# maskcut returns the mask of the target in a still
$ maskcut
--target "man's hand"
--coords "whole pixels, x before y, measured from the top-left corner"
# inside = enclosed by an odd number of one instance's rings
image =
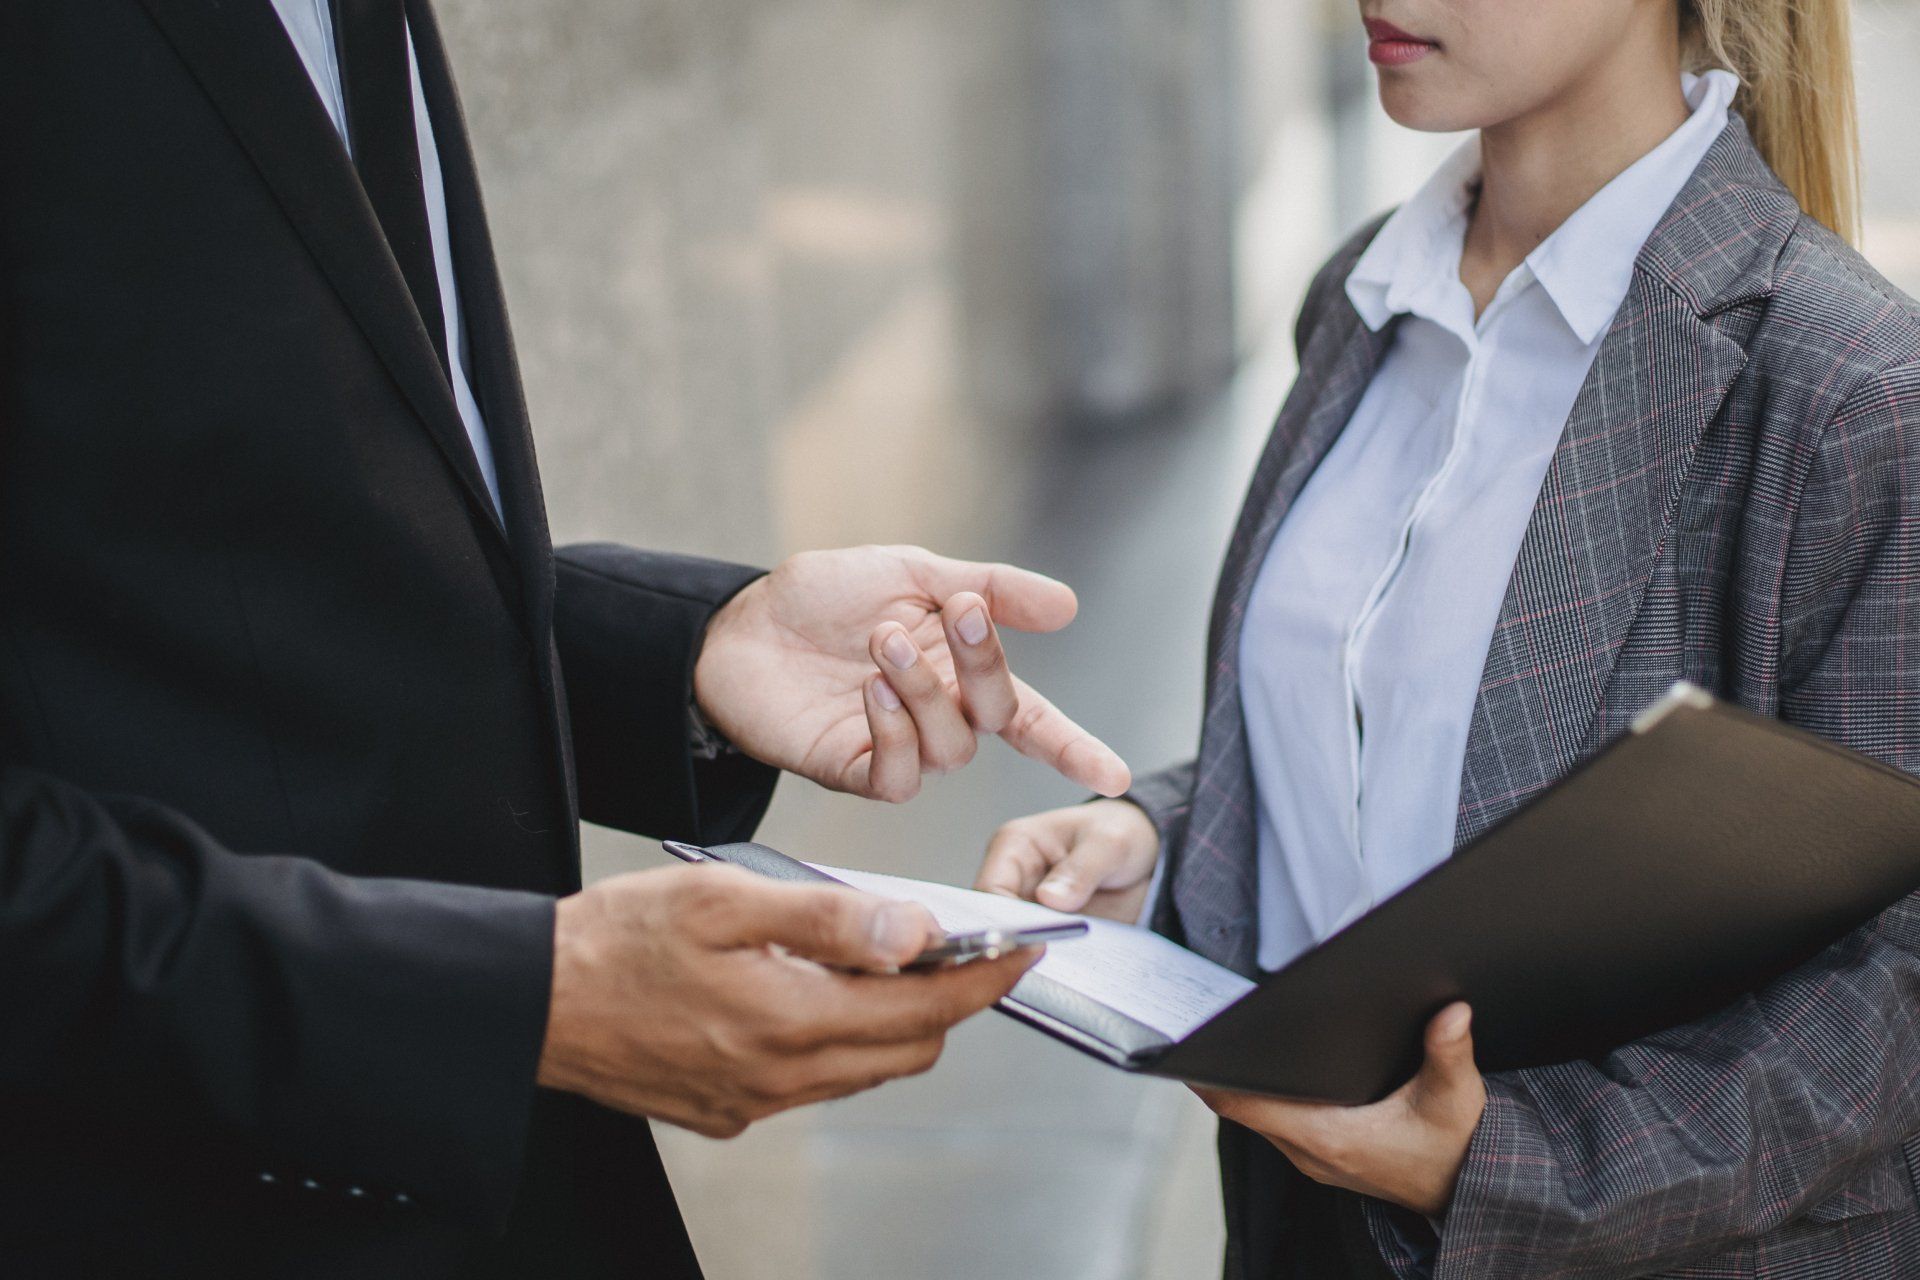
[[[734,597],[712,620],[695,672],[695,697],[702,712],[740,751],[831,788],[900,803],[917,794],[923,773],[955,770],[973,759],[977,733],[992,733],[1087,788],[1112,796],[1126,790],[1131,776],[1118,756],[1009,672],[994,622],[1029,631],[1055,631],[1070,622],[1078,605],[1066,585],[1017,567],[951,561],[914,547],[864,547],[796,555]]]
[[[1474,1063],[1468,1006],[1456,1003],[1439,1012],[1427,1027],[1425,1065],[1408,1083],[1378,1103],[1355,1107],[1301,1103],[1204,1088],[1194,1090],[1218,1114],[1266,1137],[1302,1172],[1314,1180],[1389,1201],[1434,1219],[1444,1216],[1486,1103],[1485,1084]]]
[[[1125,800],[1101,800],[1020,818],[1001,826],[991,839],[974,888],[1037,902],[1056,910],[1078,912],[1129,923],[1138,922],[1160,851],[1158,831],[1142,809]]]
[[[1004,996],[1039,954],[1035,950],[926,973],[876,973],[908,961],[942,935],[924,909],[831,886],[802,886],[766,880],[732,867],[698,866],[652,870],[609,879],[558,903],[550,1020],[537,1076],[540,1085],[581,1094],[609,1107],[673,1123],[709,1136],[730,1138],[758,1119],[788,1108],[855,1093],[892,1078],[926,1071],[938,1058],[948,1028]]]

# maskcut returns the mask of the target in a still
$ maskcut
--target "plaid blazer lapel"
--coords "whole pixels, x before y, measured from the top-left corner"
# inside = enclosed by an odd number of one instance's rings
[[[1746,362],[1744,338],[1771,288],[1772,266],[1797,214],[1790,198],[1760,160],[1742,123],[1731,121],[1640,253],[1629,290],[1582,389],[1550,465],[1513,569],[1483,670],[1464,760],[1455,842],[1464,844],[1567,772],[1637,707],[1608,708],[1609,681],[1674,517],[1695,447]]]
[[[1392,326],[1376,333],[1365,325],[1340,291],[1331,314],[1315,331],[1302,357],[1301,370],[1260,459],[1226,553],[1210,624],[1205,710],[1189,826],[1173,870],[1172,895],[1187,946],[1244,974],[1254,972],[1257,943],[1255,880],[1255,794],[1240,702],[1238,659],[1241,622],[1254,581],[1283,516],[1356,408],[1387,346]]]

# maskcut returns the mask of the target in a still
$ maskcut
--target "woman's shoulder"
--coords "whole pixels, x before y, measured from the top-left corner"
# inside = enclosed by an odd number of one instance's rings
[[[1781,247],[1760,319],[1747,343],[1746,387],[1735,398],[1764,433],[1776,434],[1813,467],[1806,479],[1823,498],[1849,510],[1861,502],[1902,508],[1910,501],[1907,475],[1920,452],[1920,304],[1877,271],[1857,249],[1803,213]]]
[[[1750,348],[1769,363],[1794,362],[1800,374],[1819,367],[1830,386],[1862,386],[1887,373],[1920,363],[1920,303],[1887,279],[1856,249],[1823,225],[1802,214],[1786,240],[1775,266],[1765,313]]]

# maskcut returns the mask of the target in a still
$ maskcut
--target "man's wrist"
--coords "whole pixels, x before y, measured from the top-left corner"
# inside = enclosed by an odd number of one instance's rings
[[[700,707],[697,698],[690,693],[687,711],[687,731],[690,752],[696,760],[711,761],[733,754],[738,754],[738,749],[707,717]]]
[[[712,692],[717,674],[714,637],[727,629],[744,609],[746,598],[767,579],[764,574],[745,584],[711,614],[696,641],[690,665],[689,710],[688,723],[689,743],[697,759],[714,759],[724,754],[737,752],[738,748],[719,726],[720,717],[713,715]]]
[[[585,936],[590,931],[586,918],[595,908],[587,893],[577,893],[559,900],[555,905],[552,973],[547,1025],[536,1073],[536,1082],[540,1087],[577,1092],[581,1083],[576,1067],[577,1047],[574,1043],[582,973],[587,966]]]

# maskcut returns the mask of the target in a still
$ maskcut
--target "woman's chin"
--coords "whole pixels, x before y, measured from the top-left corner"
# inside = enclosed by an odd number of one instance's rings
[[[1391,120],[1402,127],[1421,132],[1448,133],[1482,127],[1484,121],[1471,105],[1460,101],[1458,96],[1440,91],[1434,85],[1417,83],[1405,68],[1380,75],[1379,95],[1382,108]]]

